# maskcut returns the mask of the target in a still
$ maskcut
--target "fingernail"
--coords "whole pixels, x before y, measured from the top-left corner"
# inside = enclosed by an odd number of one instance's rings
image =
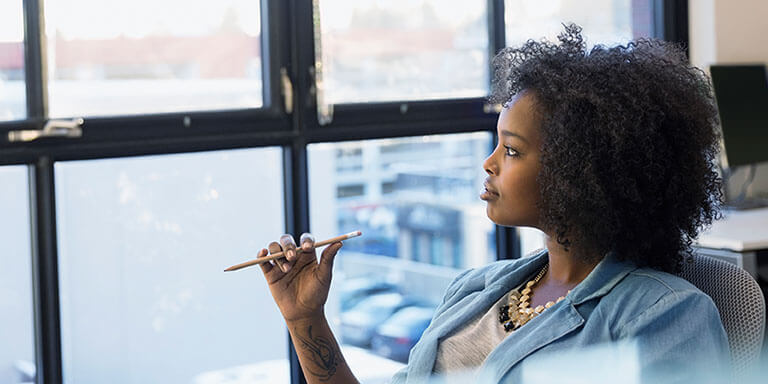
[[[295,251],[291,249],[292,250],[288,250],[286,254],[286,258],[290,261],[292,261],[295,257]]]

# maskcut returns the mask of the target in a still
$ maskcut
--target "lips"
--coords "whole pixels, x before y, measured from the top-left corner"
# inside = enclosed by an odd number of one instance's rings
[[[481,194],[480,197],[481,199],[486,201],[493,200],[497,199],[499,197],[499,193],[492,187],[491,186],[487,179],[484,184],[484,189]]]

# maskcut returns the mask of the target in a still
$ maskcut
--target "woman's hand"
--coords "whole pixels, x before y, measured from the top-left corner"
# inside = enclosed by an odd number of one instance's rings
[[[258,253],[259,258],[282,251],[286,253],[286,258],[280,258],[270,262],[262,263],[261,267],[270,289],[272,295],[286,321],[291,322],[310,318],[322,314],[330,286],[333,261],[342,244],[341,242],[331,243],[323,252],[318,263],[314,246],[314,238],[311,234],[303,233],[300,239],[301,247],[298,249],[292,236],[288,234],[282,235],[279,242],[273,242],[268,245],[269,252],[264,248]]]

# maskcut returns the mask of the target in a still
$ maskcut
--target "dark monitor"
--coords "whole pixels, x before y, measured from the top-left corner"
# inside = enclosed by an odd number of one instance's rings
[[[710,69],[715,94],[721,121],[726,158],[728,167],[732,167],[768,161],[768,80],[766,76],[766,67],[762,65],[713,65]]]

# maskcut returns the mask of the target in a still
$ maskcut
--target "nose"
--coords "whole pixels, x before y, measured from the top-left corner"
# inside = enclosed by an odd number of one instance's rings
[[[494,160],[494,157],[495,151],[489,155],[485,160],[483,164],[484,169],[488,175],[497,175],[498,173],[498,169],[496,164]]]

